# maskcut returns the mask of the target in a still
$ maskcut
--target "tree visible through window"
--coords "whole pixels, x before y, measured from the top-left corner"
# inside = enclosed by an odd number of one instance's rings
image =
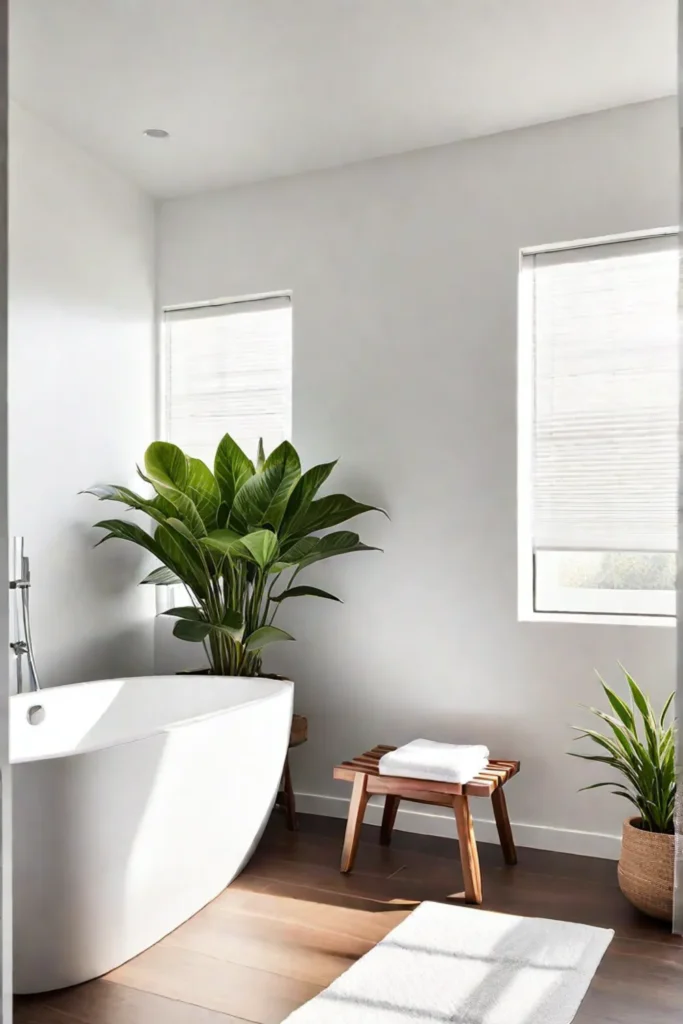
[[[564,557],[559,576],[560,586],[574,588],[591,588],[613,590],[662,590],[674,591],[676,584],[676,555],[659,553],[608,552],[603,553],[574,553]]]

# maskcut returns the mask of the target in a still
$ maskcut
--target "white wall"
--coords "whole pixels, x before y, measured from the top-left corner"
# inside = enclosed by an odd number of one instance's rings
[[[313,578],[346,599],[343,607],[310,601],[288,609],[286,621],[300,642],[277,651],[270,663],[297,680],[297,708],[310,717],[310,743],[292,756],[295,782],[305,808],[343,814],[346,788],[331,781],[332,764],[377,742],[401,742],[419,735],[440,739],[485,741],[500,756],[522,757],[522,775],[509,786],[509,804],[520,842],[570,850],[615,854],[617,835],[626,806],[603,792],[578,794],[577,789],[596,777],[589,765],[566,756],[572,736],[569,724],[583,720],[577,704],[599,701],[593,668],[615,680],[620,658],[660,702],[674,684],[675,638],[674,629],[517,622],[516,549],[516,273],[519,247],[677,223],[677,117],[673,98],[334,170],[168,202],[161,209],[159,229],[160,302],[172,304],[292,288],[294,296],[294,440],[307,464],[342,456],[336,483],[360,498],[387,505],[392,523],[368,516],[361,524],[364,540],[384,545],[385,555],[365,554],[316,567]],[[160,636],[163,663],[188,654],[165,631]],[[449,829],[451,824],[413,816],[403,818],[403,827]],[[482,801],[474,814],[489,815]]]
[[[133,482],[136,464],[153,434],[154,211],[152,203],[132,186],[19,107],[12,106],[10,120],[9,433],[9,534],[24,534],[32,564],[33,632],[39,671],[45,686],[123,673],[142,674],[152,669],[153,595],[134,585],[141,557],[117,541],[92,550],[101,533],[90,528],[97,519],[119,515],[124,506],[108,505],[77,493],[95,482]]]
[[[0,1021],[12,1021],[13,934],[12,891],[12,772],[9,761],[9,697],[10,693],[8,635],[8,591],[4,589],[0,601],[0,648],[5,650],[5,659],[0,662],[0,948]],[[0,538],[8,535],[7,441],[7,372],[8,336],[7,323],[8,235],[7,212],[8,170],[7,161],[8,126],[7,105],[7,59],[8,53],[7,18],[0,23],[0,59],[5,70],[0,79],[0,210],[0,281],[2,288],[0,299]],[[7,552],[0,550],[0,579],[7,579]]]

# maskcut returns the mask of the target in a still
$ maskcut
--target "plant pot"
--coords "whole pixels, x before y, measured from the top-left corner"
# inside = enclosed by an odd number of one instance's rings
[[[298,746],[306,742],[308,738],[308,722],[306,717],[298,714],[293,714],[292,725],[289,744],[290,748]]]
[[[623,827],[622,848],[618,868],[618,880],[621,891],[634,906],[650,916],[671,922],[673,913],[675,837],[671,834],[649,832],[638,827],[639,817],[625,820]]]

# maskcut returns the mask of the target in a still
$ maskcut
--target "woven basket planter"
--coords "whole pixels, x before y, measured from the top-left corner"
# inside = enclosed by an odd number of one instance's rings
[[[618,869],[618,880],[621,891],[634,906],[650,916],[667,921],[672,921],[673,906],[675,839],[673,835],[649,832],[637,827],[638,817],[624,821],[621,854]]]

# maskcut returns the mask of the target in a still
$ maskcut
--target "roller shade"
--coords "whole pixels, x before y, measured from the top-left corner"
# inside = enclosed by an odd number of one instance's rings
[[[188,453],[212,466],[217,444],[225,432],[230,433],[252,460],[256,456],[258,440],[262,435],[267,452],[291,435],[292,349],[291,301],[287,296],[166,311],[164,315],[165,357],[164,362],[165,392],[164,411],[166,437]]]
[[[522,267],[530,312],[533,353],[533,426],[532,483],[533,543],[536,550],[675,551],[677,547],[678,426],[678,267],[677,236],[667,235],[524,256]]]

